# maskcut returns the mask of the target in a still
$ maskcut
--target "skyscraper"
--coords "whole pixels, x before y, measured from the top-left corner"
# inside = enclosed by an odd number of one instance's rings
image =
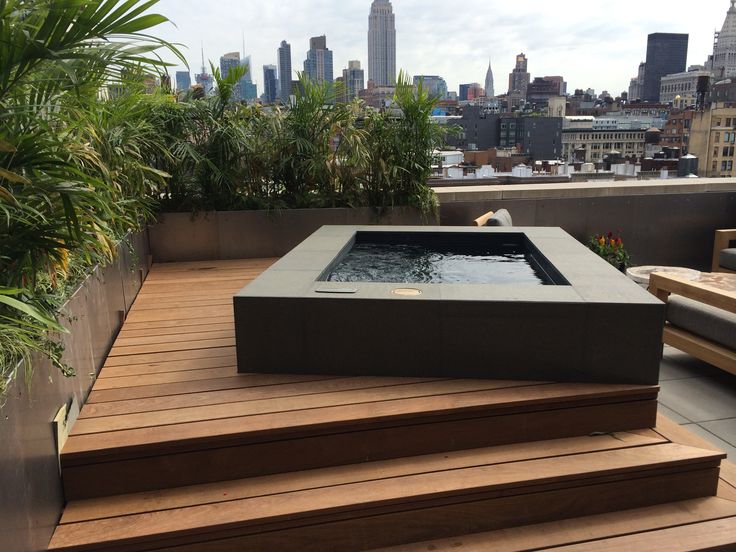
[[[365,90],[365,82],[364,71],[361,67],[360,61],[356,60],[349,61],[348,68],[343,70],[342,78],[345,86],[345,99],[350,101],[358,97],[361,90]]]
[[[521,94],[525,99],[530,79],[530,75],[528,71],[528,61],[524,53],[522,53],[516,56],[516,65],[509,77],[509,94],[516,92]]]
[[[684,72],[687,67],[687,59],[689,34],[653,33],[648,36],[646,67],[646,72],[643,89],[642,100],[649,102],[659,102],[661,78],[667,75]]]
[[[310,38],[310,48],[307,54],[307,58],[304,63],[304,69],[305,73],[309,79],[315,82],[322,82],[333,83],[333,52],[326,47],[326,36]]]
[[[229,73],[232,68],[240,66],[240,52],[232,52],[226,54],[220,58],[220,70],[221,78],[224,79],[228,78]]]
[[[485,84],[486,97],[490,98],[496,97],[495,96],[494,78],[490,60],[489,59],[489,63],[486,75]]]
[[[191,88],[191,76],[189,71],[176,71],[176,88],[178,92],[186,91]]]
[[[716,79],[724,79],[731,78],[736,76],[736,0],[731,0],[731,6],[727,13],[726,19],[720,32],[716,33],[712,64],[712,69]]]
[[[372,4],[369,19],[368,42],[368,78],[378,87],[395,86],[396,80],[396,39],[395,18],[390,0],[374,0]]]
[[[292,84],[292,67],[291,48],[290,44],[283,40],[278,50],[278,75],[280,84],[279,97],[283,104],[287,104],[292,93],[291,82]]]
[[[201,73],[195,75],[195,80],[198,85],[202,86],[203,91],[206,96],[208,96],[212,93],[214,86],[214,80],[212,75],[208,74],[206,69],[205,62],[204,52],[202,47],[202,60]]]
[[[279,97],[279,92],[277,74],[277,67],[274,65],[263,65],[264,83],[264,99],[267,104],[275,103],[277,98]]]

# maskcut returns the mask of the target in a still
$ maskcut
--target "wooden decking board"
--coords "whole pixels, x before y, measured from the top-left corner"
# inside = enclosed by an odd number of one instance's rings
[[[201,298],[190,297],[184,300],[180,297],[175,300],[168,300],[160,298],[145,300],[138,299],[132,308],[130,312],[135,312],[151,310],[155,310],[163,308],[185,308],[215,306],[222,306],[226,307],[233,304],[233,294],[231,290],[228,290],[217,297],[205,296]]]
[[[93,420],[80,420],[74,428],[75,435],[179,424],[207,420],[218,420],[238,417],[293,412],[350,405],[368,405],[384,402],[418,398],[427,398],[500,389],[506,387],[522,387],[521,382],[499,382],[493,381],[481,382],[470,380],[455,380],[453,381],[431,381],[415,384],[329,392],[318,392],[305,395],[258,399],[246,398],[242,401],[205,406],[122,415]]]
[[[207,307],[184,307],[171,309],[157,310],[146,310],[138,312],[131,311],[128,316],[128,320],[132,323],[136,323],[173,321],[186,318],[194,318],[198,316],[209,317],[220,316],[227,311],[227,307],[220,305]]]
[[[645,550],[649,552],[682,552],[705,551],[724,551],[734,550],[734,542],[736,538],[736,518],[731,517],[722,519],[639,533],[631,535],[598,540],[576,545],[555,548],[559,552],[581,552],[585,551],[604,552],[618,552],[622,550]]]
[[[201,328],[195,332],[182,332],[172,335],[149,335],[133,337],[123,337],[119,336],[115,343],[115,349],[125,349],[132,346],[151,345],[165,345],[169,343],[176,343],[192,341],[219,339],[234,337],[234,332],[232,328],[224,325],[224,328]]]
[[[226,322],[222,322],[205,324],[199,324],[188,326],[182,326],[171,328],[153,328],[137,330],[123,328],[118,336],[118,340],[126,341],[132,339],[150,337],[159,337],[164,339],[168,336],[184,336],[191,333],[198,333],[227,331],[232,332],[234,331],[232,319]]]
[[[129,356],[156,353],[162,353],[182,351],[190,351],[200,349],[210,349],[220,347],[235,347],[235,335],[224,337],[214,337],[184,342],[173,342],[139,345],[132,345],[128,346],[116,345],[111,351],[108,358],[120,356]]]
[[[136,331],[161,330],[175,329],[185,327],[199,326],[211,324],[233,324],[234,320],[234,316],[232,312],[220,314],[216,316],[204,317],[193,317],[154,322],[142,322],[134,323],[127,320],[121,331],[123,334],[128,331]]]
[[[61,457],[72,458],[90,451],[114,450],[123,447],[138,447],[175,440],[179,442],[230,436],[241,438],[247,434],[257,435],[266,432],[275,435],[282,431],[296,432],[302,428],[319,427],[324,429],[355,428],[362,423],[395,423],[401,420],[420,420],[424,417],[458,416],[467,417],[475,412],[481,415],[499,414],[517,409],[525,410],[549,407],[579,406],[592,403],[615,402],[623,396],[631,400],[632,386],[619,386],[560,384],[551,384],[542,386],[504,388],[494,391],[480,391],[433,397],[381,402],[367,405],[354,404],[300,411],[296,416],[290,413],[257,414],[214,421],[202,420],[177,426],[175,430],[165,427],[140,428],[93,435],[78,435],[72,431]],[[640,393],[642,399],[652,398],[652,388],[634,389]]]
[[[625,406],[614,404],[511,414],[474,418],[425,421],[413,424],[391,425],[372,425],[343,432],[310,430],[295,433],[291,428],[248,435],[245,442],[242,435],[185,441],[158,442],[150,445],[88,452],[73,459],[63,456],[64,483],[68,499],[79,499],[236,479],[442,452],[594,434],[601,432],[622,431],[641,425],[643,420],[655,420],[657,401],[635,401]]]
[[[232,366],[189,370],[134,376],[110,377],[98,380],[97,390],[108,390],[135,387],[143,387],[155,385],[161,385],[173,383],[190,382],[201,380],[209,380],[232,377],[233,371]]]
[[[205,369],[209,368],[230,367],[234,370],[236,366],[237,361],[235,356],[225,356],[223,357],[214,357],[203,359],[194,359],[187,361],[170,361],[144,364],[140,364],[129,366],[108,366],[100,375],[97,381],[111,378],[130,376],[137,376],[142,375]]]
[[[451,501],[481,493],[508,496],[559,488],[563,485],[596,485],[618,480],[626,481],[636,473],[641,477],[656,476],[656,472],[691,464],[694,472],[717,464],[723,455],[679,445],[664,444],[630,449],[619,449],[541,460],[526,460],[496,465],[453,469],[451,478],[444,471],[385,478],[374,481],[349,483],[331,487],[285,492],[213,505],[202,505],[177,510],[174,516],[170,511],[156,512],[74,524],[74,537],[84,539],[86,535],[105,535],[106,541],[139,539],[161,534],[163,526],[172,532],[183,533],[212,530],[214,523],[225,528],[243,527],[289,521],[296,523],[321,515],[338,514],[344,512],[369,511],[383,507],[404,508],[417,501],[426,503]],[[69,526],[61,525],[54,539],[63,543]],[[595,482],[586,483],[591,477]]]
[[[398,459],[285,474],[164,490],[160,491],[71,502],[67,508],[61,521],[62,524],[134,514],[225,502],[298,490],[315,489],[358,481],[364,482],[401,476],[447,470],[472,465],[488,465],[515,462],[521,460],[554,458],[583,453],[667,443],[663,438],[648,438],[635,434],[620,433],[614,434],[509,445]]]
[[[282,383],[272,386],[256,387],[182,395],[123,401],[111,403],[99,403],[88,405],[80,415],[80,419],[159,411],[173,409],[234,403],[252,400],[294,397],[343,391],[411,385],[423,382],[434,382],[438,380],[414,378],[410,379],[388,378],[350,378],[347,377],[297,383]]]
[[[105,367],[110,366],[118,366],[153,363],[156,362],[205,358],[216,356],[231,356],[235,354],[235,346],[223,346],[187,351],[175,351],[156,353],[150,353],[126,356],[127,357],[109,357],[105,363]]]
[[[272,382],[269,384],[291,383],[296,382],[338,379],[334,376],[276,376],[269,379],[265,374],[262,378],[254,375],[244,375],[232,377],[161,385],[153,385],[107,390],[93,390],[88,399],[88,403],[95,403],[114,402],[126,400],[183,395],[221,390],[240,389],[256,385],[256,382]]]
[[[551,550],[561,546],[585,543],[603,538],[623,536],[656,530],[690,525],[721,519],[736,518],[736,503],[713,497],[709,497],[681,502],[558,521],[537,525],[510,528],[492,532],[466,535],[450,538],[372,550],[371,552],[426,552],[430,550],[436,552],[511,552],[523,550]]]

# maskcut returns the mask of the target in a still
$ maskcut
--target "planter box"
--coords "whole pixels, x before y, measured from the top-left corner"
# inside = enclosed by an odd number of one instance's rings
[[[211,212],[194,215],[190,213],[162,213],[158,222],[150,228],[150,245],[154,262],[200,261],[234,259],[279,257],[286,254],[321,227],[327,225],[394,225],[411,226],[437,223],[436,219],[425,220],[417,209],[405,207],[390,208],[381,218],[372,208],[303,209],[272,211],[249,211]]]

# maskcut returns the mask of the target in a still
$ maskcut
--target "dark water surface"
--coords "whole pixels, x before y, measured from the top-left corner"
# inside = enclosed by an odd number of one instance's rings
[[[358,243],[338,264],[327,279],[332,282],[362,282],[411,284],[432,283],[497,284],[529,284],[544,285],[548,283],[545,277],[537,272],[524,254],[514,253],[500,253],[496,251],[478,249],[471,251],[465,250],[460,253],[418,245]]]

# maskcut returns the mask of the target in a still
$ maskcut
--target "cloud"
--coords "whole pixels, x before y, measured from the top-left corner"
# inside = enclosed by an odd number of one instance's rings
[[[466,82],[483,82],[489,57],[492,61],[498,91],[502,91],[517,54],[524,51],[529,59],[529,69],[533,76],[563,75],[569,83],[569,89],[590,87],[617,93],[628,88],[629,81],[646,55],[646,34],[653,32],[684,32],[690,34],[690,64],[701,64],[712,51],[713,29],[720,28],[729,5],[728,0],[700,3],[695,10],[686,0],[670,0],[665,11],[660,2],[641,2],[635,8],[588,5],[583,9],[578,1],[560,0],[553,2],[511,2],[495,0],[467,0],[461,3],[433,0],[393,0],[397,31],[397,65],[411,74],[439,74],[446,79],[451,90]],[[276,50],[283,39],[291,43],[293,70],[301,70],[310,37],[326,34],[329,47],[334,51],[335,76],[340,73],[350,59],[358,59],[367,67],[367,31],[370,0],[293,0],[257,3],[232,0],[160,0],[154,10],[168,17],[178,26],[166,25],[156,31],[161,37],[189,46],[185,54],[194,73],[201,66],[200,43],[204,44],[206,57],[216,63],[224,52],[241,51],[244,32],[247,52],[252,56],[254,79],[261,85],[263,64],[276,64]]]

